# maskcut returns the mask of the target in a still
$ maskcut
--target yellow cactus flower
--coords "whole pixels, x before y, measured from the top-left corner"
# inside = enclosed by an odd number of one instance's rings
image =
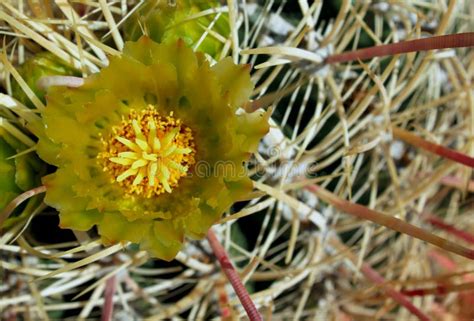
[[[251,191],[253,183],[245,174],[245,162],[255,150],[261,137],[267,132],[269,112],[237,112],[238,107],[247,101],[253,87],[247,65],[235,65],[229,57],[211,67],[202,53],[195,53],[181,41],[170,44],[157,44],[145,36],[136,42],[128,42],[121,57],[112,57],[109,66],[87,79],[81,88],[52,87],[47,94],[47,107],[43,114],[44,129],[37,147],[38,153],[45,161],[58,167],[55,173],[44,177],[43,182],[47,188],[45,202],[60,211],[60,227],[85,231],[96,225],[103,241],[107,243],[126,241],[138,243],[153,256],[167,260],[173,259],[181,247],[185,237],[196,239],[204,237],[207,231],[233,203]]]

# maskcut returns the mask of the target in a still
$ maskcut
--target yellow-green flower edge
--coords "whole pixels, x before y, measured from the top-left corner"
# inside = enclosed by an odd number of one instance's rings
[[[202,53],[195,53],[181,41],[170,44],[157,44],[145,36],[136,42],[127,42],[121,56],[111,58],[109,66],[85,80],[85,84],[79,88],[52,87],[47,95],[47,107],[43,114],[44,127],[37,146],[38,153],[45,161],[58,167],[54,173],[44,177],[43,182],[47,188],[45,202],[60,212],[60,227],[85,231],[96,225],[104,244],[125,241],[137,243],[155,257],[171,261],[181,248],[185,238],[198,239],[204,237],[209,229],[233,203],[252,191],[252,182],[245,174],[245,162],[255,150],[261,137],[268,131],[269,112],[259,111],[249,114],[238,108],[247,101],[253,89],[247,65],[235,65],[229,57],[211,67]],[[148,197],[128,192],[104,167],[99,157],[104,151],[104,137],[113,137],[114,128],[121,125],[130,113],[139,113],[150,109],[164,116],[171,114],[192,130],[195,146],[195,164],[171,191]]]

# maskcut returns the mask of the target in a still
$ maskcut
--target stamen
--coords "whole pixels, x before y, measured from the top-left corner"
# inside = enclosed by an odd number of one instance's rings
[[[139,154],[138,154],[134,152],[120,152],[122,153],[118,153],[118,157],[122,158],[137,159],[139,158]]]
[[[146,174],[146,168],[141,168],[137,175],[136,176],[133,182],[133,186],[134,184],[135,186],[141,183],[144,178]]]
[[[158,166],[158,164],[156,163],[151,163],[148,168],[148,172],[149,186],[154,186],[155,184],[156,174]]]
[[[163,146],[167,147],[171,142],[174,138],[178,131],[178,130],[179,129],[175,128],[165,136],[162,140],[162,146]]]
[[[148,162],[147,161],[143,159],[140,159],[136,161],[132,164],[132,169],[136,169],[144,166],[147,165]]]
[[[192,152],[192,149],[188,148],[176,148],[174,152],[176,154],[188,154]]]
[[[138,120],[132,120],[132,125],[135,132],[135,134],[138,140],[146,140],[145,137],[141,131],[141,129],[137,121]]]
[[[171,190],[170,185],[169,185],[167,180],[162,177],[161,177],[160,181],[163,185],[165,190],[167,191],[165,192],[171,193]]]
[[[165,157],[170,155],[174,153],[173,152],[177,149],[176,145],[172,145],[168,147],[164,153],[164,155]]]
[[[139,171],[131,168],[129,169],[117,177],[116,180],[119,182],[121,182],[127,178],[134,175]]]
[[[160,165],[160,170],[162,174],[164,179],[167,180],[169,179],[170,175],[170,173],[167,167],[162,165],[161,167]]]
[[[124,165],[131,165],[134,161],[131,159],[124,158],[120,157],[113,157],[108,159],[110,160],[110,161],[117,164]]]
[[[157,161],[157,156],[155,154],[151,154],[143,153],[142,157],[144,157],[142,158],[149,161],[153,161],[153,162]]]
[[[135,151],[140,151],[140,148],[135,144],[129,140],[125,138],[119,136],[115,138],[117,139],[117,140],[126,146]]]
[[[168,162],[169,167],[180,171],[184,173],[186,173],[188,169],[186,166],[183,166],[171,160],[169,161]]]
[[[139,146],[142,151],[149,152],[149,147],[148,143],[144,140],[140,139],[137,138],[135,141],[138,146]]]
[[[160,140],[156,137],[154,137],[153,142],[153,150],[154,152],[158,152],[160,150],[161,146]]]
[[[140,113],[133,111],[128,118],[123,120],[121,125],[115,127],[112,131],[114,135],[108,140],[102,139],[106,151],[99,154],[98,158],[104,164],[104,170],[110,172],[116,181],[125,189],[128,194],[137,194],[148,198],[166,192],[171,193],[173,188],[178,186],[180,179],[186,175],[190,165],[195,163],[194,157],[195,151],[192,131],[181,123],[181,119],[174,119],[172,113],[166,117],[161,117],[152,105]]]

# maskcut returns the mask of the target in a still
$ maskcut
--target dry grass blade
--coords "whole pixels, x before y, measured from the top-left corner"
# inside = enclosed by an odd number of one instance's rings
[[[474,158],[460,152],[458,152],[438,144],[432,143],[425,140],[401,128],[393,127],[392,130],[395,137],[400,139],[407,143],[428,151],[461,164],[474,168]]]
[[[209,230],[207,237],[210,244],[219,262],[221,267],[235,291],[247,314],[250,321],[259,321],[263,320],[260,314],[256,308],[235,269],[229,259],[224,248],[220,244],[217,238],[212,230]]]
[[[466,248],[456,243],[447,240],[428,232],[421,228],[417,227],[399,219],[370,209],[361,205],[349,202],[342,199],[316,185],[306,187],[322,199],[330,204],[339,210],[362,219],[370,221],[391,229],[398,232],[409,235],[432,244],[453,253],[460,255],[469,259],[474,260],[474,250]]]
[[[427,213],[424,214],[424,215],[427,222],[432,225],[447,232],[448,233],[471,244],[474,244],[474,236],[473,234],[468,232],[469,231],[464,231],[457,228],[452,225],[446,223],[441,219],[433,215],[431,215]]]
[[[5,119],[1,117],[0,118],[0,127],[2,127],[21,142],[27,146],[31,148],[37,144],[29,137],[21,131],[11,124]]]
[[[376,57],[391,56],[398,54],[439,49],[467,47],[474,47],[474,33],[470,32],[471,33],[465,33],[449,35],[438,36],[401,42],[397,43],[377,46],[339,54],[330,56],[326,58],[325,63],[333,64],[357,60],[363,60]]]
[[[18,72],[13,66],[10,62],[4,51],[0,52],[0,60],[5,68],[15,79],[20,85],[22,89],[35,106],[39,111],[44,110],[45,107],[43,103],[30,88],[28,85]],[[3,13],[4,12],[0,11],[0,18]]]
[[[286,57],[294,59],[302,59],[307,60],[313,63],[320,64],[324,59],[319,55],[313,53],[309,51],[297,48],[291,47],[268,47],[266,48],[262,48],[246,49],[241,51],[241,54],[251,55],[262,54],[274,55],[278,56],[280,55]]]
[[[394,289],[394,288],[387,284],[384,278],[368,264],[364,263],[361,267],[361,270],[365,277],[376,284],[382,287],[385,292],[394,300],[403,306],[408,310],[420,320],[424,321],[428,321],[433,320],[422,312],[408,300],[408,298],[402,293]],[[339,251],[345,251],[345,253],[348,253],[342,244],[336,240],[332,239],[331,242]],[[354,255],[349,253],[348,255],[351,260],[355,264],[357,260]]]
[[[72,88],[76,88],[82,86],[84,83],[84,79],[79,77],[65,76],[50,76],[46,77],[43,77],[39,79],[38,83],[38,87],[46,91],[49,87],[54,86],[64,86]]]
[[[3,224],[3,223],[18,206],[25,201],[30,198],[36,195],[46,192],[46,187],[44,186],[40,186],[23,193],[18,196],[7,205],[0,213],[0,228]]]
[[[120,244],[116,244],[101,251],[91,255],[83,259],[73,263],[71,263],[52,272],[39,278],[38,277],[38,281],[50,278],[65,272],[71,271],[80,267],[85,266],[109,256],[123,249],[124,245]]]

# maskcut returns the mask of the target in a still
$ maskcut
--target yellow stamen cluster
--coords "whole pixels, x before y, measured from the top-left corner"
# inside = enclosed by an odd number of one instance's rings
[[[116,182],[126,189],[129,194],[137,194],[148,198],[166,192],[171,193],[173,188],[177,186],[179,179],[187,174],[189,167],[195,163],[195,146],[191,129],[183,125],[180,119],[175,119],[172,112],[166,117],[160,116],[153,106],[149,107],[140,113],[132,111],[127,119],[123,119],[122,124],[113,128],[113,134],[107,139],[103,139],[105,152],[99,154],[98,158],[103,164],[104,171],[110,172]]]

